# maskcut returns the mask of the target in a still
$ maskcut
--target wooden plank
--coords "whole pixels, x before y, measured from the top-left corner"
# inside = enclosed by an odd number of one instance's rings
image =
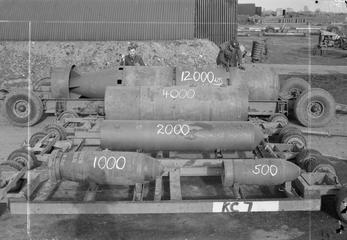
[[[180,179],[180,169],[174,169],[169,172],[170,191],[170,199],[173,200],[182,200],[181,186]]]
[[[143,199],[143,184],[141,183],[136,183],[134,188],[133,197],[133,201],[142,201]]]
[[[53,202],[49,201],[41,202],[29,202],[29,204],[25,201],[10,201],[10,210],[11,214],[128,214],[181,213],[221,213],[244,212],[266,212],[289,211],[319,211],[321,206],[321,199],[296,199],[250,200],[232,200],[228,199],[214,200],[202,200],[166,201],[155,202],[153,201],[148,202],[144,201],[135,202],[129,201],[125,202],[96,202],[92,203],[86,202],[77,203],[73,202]]]
[[[163,187],[162,176],[158,176],[160,177],[156,177],[155,184],[155,190],[154,197],[154,201],[160,201],[162,197],[163,189]]]
[[[83,201],[88,202],[94,202],[96,198],[96,194],[98,189],[98,185],[94,183],[90,183],[88,188],[85,194]]]

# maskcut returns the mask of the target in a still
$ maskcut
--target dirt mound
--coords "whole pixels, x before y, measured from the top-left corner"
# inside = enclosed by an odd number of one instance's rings
[[[28,42],[0,42],[0,80],[0,85],[3,80],[20,79],[28,79],[29,63],[31,71],[31,79],[35,81],[42,78],[50,76],[50,71],[51,67],[65,66],[73,64],[77,65],[81,71],[87,72],[116,67],[119,65],[122,54],[127,54],[127,48],[130,42],[31,42],[31,49]],[[143,58],[146,64],[152,66],[166,66],[201,65],[214,64],[218,51],[218,47],[210,40],[196,40],[163,41],[159,42],[136,42],[138,46],[138,52]],[[30,49],[30,60],[29,57],[29,47]]]

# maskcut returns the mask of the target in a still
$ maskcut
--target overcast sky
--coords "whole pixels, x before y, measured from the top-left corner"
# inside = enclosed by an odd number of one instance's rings
[[[318,0],[318,2],[316,5],[315,0],[238,0],[239,3],[254,3],[258,6],[260,6],[268,10],[270,9],[275,10],[277,9],[275,8],[292,8],[295,10],[303,10],[304,6],[308,6],[310,10],[314,10],[318,8],[322,10],[322,11],[337,12],[343,12],[347,13],[347,9],[346,5],[343,0]]]

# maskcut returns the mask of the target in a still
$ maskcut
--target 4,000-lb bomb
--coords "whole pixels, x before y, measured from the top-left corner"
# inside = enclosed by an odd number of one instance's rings
[[[235,89],[227,87],[178,87],[108,87],[105,93],[105,113],[106,119],[113,120],[177,120],[182,119],[192,121],[238,121],[247,120],[248,114],[248,91],[241,89]]]

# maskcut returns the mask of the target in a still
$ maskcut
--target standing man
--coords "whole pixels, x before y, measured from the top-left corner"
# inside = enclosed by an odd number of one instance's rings
[[[131,43],[129,47],[128,48],[128,52],[129,54],[123,57],[120,65],[131,66],[145,66],[144,61],[143,63],[142,57],[136,54],[136,50],[137,46],[136,44]]]

